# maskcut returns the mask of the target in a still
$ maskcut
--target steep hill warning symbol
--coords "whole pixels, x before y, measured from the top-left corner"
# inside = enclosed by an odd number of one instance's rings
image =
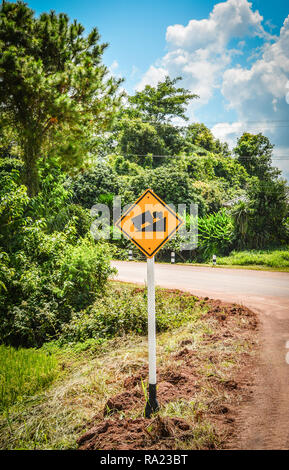
[[[132,218],[132,221],[137,230],[137,231],[156,232],[166,232],[167,218],[163,217],[163,213],[155,211],[152,213],[147,211],[137,216]]]
[[[160,248],[168,241],[181,226],[183,222],[181,218],[155,194],[152,190],[147,189],[140,197],[122,216],[115,225],[149,258],[155,255]]]

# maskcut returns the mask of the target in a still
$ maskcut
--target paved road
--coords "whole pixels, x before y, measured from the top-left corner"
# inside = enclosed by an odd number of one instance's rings
[[[289,351],[289,273],[285,273],[218,268],[199,267],[163,264],[156,264],[155,276],[157,285],[164,287],[173,288],[189,291],[200,296],[207,296],[225,301],[240,303],[256,311],[260,321],[260,358],[253,400],[244,407],[242,419],[244,423],[240,438],[239,447],[245,449],[289,449],[289,365],[286,361],[286,356]],[[136,262],[124,262],[116,261],[112,263],[118,270],[117,279],[128,282],[141,283],[146,283],[146,263]]]

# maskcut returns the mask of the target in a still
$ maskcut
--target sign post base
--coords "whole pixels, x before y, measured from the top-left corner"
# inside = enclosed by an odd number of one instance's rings
[[[159,409],[159,405],[157,400],[156,391],[156,384],[149,384],[149,398],[146,404],[145,411],[145,416],[146,418],[150,418],[152,413],[157,412]]]

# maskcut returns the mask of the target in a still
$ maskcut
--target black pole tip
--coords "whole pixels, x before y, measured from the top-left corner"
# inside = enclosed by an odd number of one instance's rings
[[[159,406],[156,395],[156,384],[149,384],[149,398],[146,404],[145,411],[145,416],[146,418],[150,418],[152,414],[153,413],[157,412],[159,410]]]

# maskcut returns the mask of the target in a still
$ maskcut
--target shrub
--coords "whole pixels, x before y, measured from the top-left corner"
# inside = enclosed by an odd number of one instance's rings
[[[146,334],[147,330],[147,304],[146,289],[129,286],[123,286],[119,287],[111,286],[105,297],[98,297],[93,305],[84,311],[74,313],[70,322],[64,325],[60,339],[62,343],[73,342],[84,342],[91,338],[109,338],[130,333],[142,334]],[[199,314],[195,297],[183,295],[178,296],[168,293],[164,296],[163,290],[157,288],[156,295],[156,323],[157,331],[162,331],[179,326],[184,322]]]
[[[214,254],[225,254],[231,249],[233,238],[233,223],[231,217],[227,214],[225,210],[222,210],[217,213],[214,213],[204,218],[200,218],[198,224],[198,249],[201,255],[204,259],[208,259]]]
[[[66,227],[70,225],[72,220],[75,228],[75,233],[76,237],[84,237],[89,231],[91,223],[91,218],[88,211],[81,206],[77,204],[69,204],[64,207],[54,214],[54,217],[51,217],[47,225],[47,227],[50,233],[54,231],[61,232],[65,231]]]
[[[5,157],[7,158],[0,158],[0,180],[2,181],[6,178],[13,178],[13,180],[19,184],[21,183],[21,178],[23,171],[23,162],[20,160],[16,158],[11,157],[13,158]]]
[[[99,162],[94,165],[93,169],[86,171],[78,176],[71,182],[71,186],[73,193],[73,202],[81,205],[86,208],[91,208],[94,204],[98,202],[98,199],[101,194],[111,194],[109,193],[117,194],[119,190],[119,182],[116,174],[106,163]]]
[[[35,198],[28,198],[25,186],[18,186],[14,180],[14,174],[0,173],[0,178],[3,184],[0,188],[0,293],[0,341],[6,344],[30,347],[39,346],[44,342],[57,336],[63,325],[70,320],[72,312],[80,308],[84,308],[93,302],[98,292],[103,292],[109,275],[113,272],[109,262],[113,250],[105,244],[95,243],[88,233],[90,220],[88,214],[81,206],[69,204],[69,191],[64,188],[64,179],[59,169],[43,166],[41,170],[43,177],[41,184],[42,191]]]
[[[95,298],[96,294],[103,291],[108,279],[109,275],[114,272],[109,263],[111,248],[104,243],[96,244],[85,238],[81,243],[75,246],[68,246],[61,261],[59,275],[59,279],[58,283],[61,287],[59,290],[60,297],[65,298],[66,301],[76,309],[84,308]]]
[[[104,290],[108,277],[113,271],[110,266],[109,257],[113,250],[104,244],[96,244],[90,239],[75,240],[74,233],[64,232],[47,234],[36,224],[26,228],[23,234],[22,245],[22,250],[11,255],[1,252],[2,261],[0,272],[1,289],[3,293],[0,302],[1,309],[0,338],[2,342],[16,346],[22,345],[28,347],[39,346],[44,342],[57,336],[63,325],[70,320],[72,312],[80,308],[85,308],[94,300],[97,293]]]

